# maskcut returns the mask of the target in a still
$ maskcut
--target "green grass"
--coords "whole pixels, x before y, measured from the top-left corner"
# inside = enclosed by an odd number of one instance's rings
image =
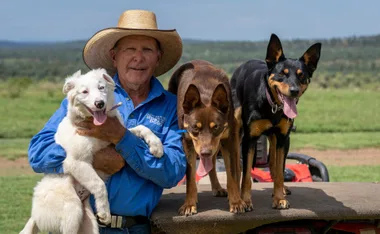
[[[27,156],[27,152],[30,140],[30,138],[18,138],[14,139],[0,139],[0,157],[5,158],[12,160],[22,157]]]
[[[355,149],[372,147],[377,148],[380,146],[380,132],[355,132],[333,133],[291,133],[291,149],[312,148],[321,150],[330,149]]]
[[[349,90],[316,90],[310,89],[305,92],[304,96],[301,97],[298,106],[298,116],[295,121],[298,132],[306,133],[323,132],[380,132],[380,100],[380,92],[360,90],[361,91]]]
[[[380,182],[380,165],[376,165],[378,166],[346,166],[342,167],[338,166],[327,166],[329,171],[330,179],[331,182]]]

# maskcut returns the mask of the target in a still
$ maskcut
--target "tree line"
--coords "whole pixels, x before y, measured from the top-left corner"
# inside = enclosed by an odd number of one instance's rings
[[[309,46],[316,42],[322,42],[322,53],[318,68],[313,78],[314,85],[324,88],[331,87],[335,88],[358,87],[372,87],[379,88],[380,80],[380,35],[368,36],[314,40],[282,40],[285,57],[297,58],[301,56]],[[85,41],[77,41],[54,43],[19,43],[0,41],[0,80],[5,80],[19,78],[35,81],[45,80],[54,81],[59,81],[80,69],[84,72],[88,70],[82,59],[82,51]],[[253,42],[249,41],[210,41],[184,40],[184,48],[182,57],[177,66],[193,59],[202,59],[207,60],[222,68],[230,75],[242,63],[251,59],[264,59],[268,41]],[[164,81],[168,80],[173,71],[169,71],[166,75],[159,78]]]

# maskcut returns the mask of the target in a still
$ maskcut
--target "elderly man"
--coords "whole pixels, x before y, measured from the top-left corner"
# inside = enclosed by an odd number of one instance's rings
[[[94,167],[113,175],[107,182],[107,187],[112,218],[123,221],[109,226],[100,226],[100,233],[150,233],[149,217],[159,200],[164,188],[174,187],[183,178],[186,168],[186,160],[182,147],[181,136],[178,132],[178,126],[176,112],[176,97],[165,90],[156,77],[170,70],[178,61],[182,53],[182,42],[176,30],[161,30],[157,29],[155,13],[139,10],[124,11],[120,18],[117,27],[104,29],[96,33],[87,43],[83,51],[83,58],[89,68],[104,68],[112,75],[116,84],[115,95],[116,102],[123,102],[119,108],[125,124],[129,128],[142,124],[151,129],[162,141],[164,148],[164,156],[160,158],[153,157],[150,153],[146,143],[123,127],[116,119],[110,118],[101,126],[95,126],[91,121],[79,123],[83,130],[78,131],[79,134],[95,137],[111,142],[112,146],[98,152],[95,156]],[[32,138],[29,149],[29,160],[32,167],[36,172],[51,173],[63,173],[62,163],[66,155],[64,149],[54,142],[54,135],[61,120],[65,117],[67,110],[66,98],[41,131]]]

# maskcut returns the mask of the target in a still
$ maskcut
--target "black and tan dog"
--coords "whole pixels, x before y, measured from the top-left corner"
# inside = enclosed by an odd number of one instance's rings
[[[231,91],[228,77],[222,70],[217,68],[208,62],[200,60],[194,60],[179,67],[173,74],[169,83],[169,91],[177,95],[178,101],[177,107],[179,128],[187,130],[183,138],[184,149],[187,159],[186,184],[186,199],[184,204],[179,210],[180,215],[191,215],[197,213],[197,196],[196,173],[201,176],[209,174],[212,190],[214,196],[227,196],[227,192],[229,201],[230,212],[236,213],[240,213],[244,212],[246,207],[240,196],[239,183],[240,178],[239,145],[238,129],[234,117],[234,112]],[[216,156],[220,149],[223,156],[225,164],[227,177],[227,191],[222,188],[218,180],[215,167]],[[196,170],[196,161],[198,155],[200,159],[197,173]]]
[[[276,35],[272,34],[267,49],[266,61],[255,60],[251,60],[243,64],[235,71],[231,80],[231,85],[235,107],[235,115],[237,119],[241,119],[241,124],[243,129],[242,146],[243,167],[242,192],[242,198],[248,207],[248,211],[252,209],[251,192],[251,175],[250,171],[256,160],[256,144],[257,140],[262,134],[267,135],[270,144],[269,153],[270,170],[274,184],[273,200],[272,207],[279,209],[285,209],[289,208],[289,202],[285,199],[284,178],[285,150],[285,144],[288,140],[290,131],[294,119],[297,115],[297,111],[296,107],[298,100],[307,88],[313,73],[316,69],[320,56],[321,44],[317,43],[313,45],[298,59],[285,58],[280,40]]]

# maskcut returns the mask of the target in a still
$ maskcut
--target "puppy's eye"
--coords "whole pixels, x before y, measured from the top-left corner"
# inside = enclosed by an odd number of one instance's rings
[[[97,89],[102,90],[104,90],[105,87],[103,86],[101,86]]]
[[[279,73],[280,78],[281,77],[285,76],[285,73],[283,71]]]
[[[304,78],[304,74],[302,72],[298,74],[299,78],[303,79]]]
[[[83,89],[82,94],[88,94],[88,90],[84,90]]]
[[[219,125],[215,125],[213,128],[214,131],[217,131],[219,129]]]

